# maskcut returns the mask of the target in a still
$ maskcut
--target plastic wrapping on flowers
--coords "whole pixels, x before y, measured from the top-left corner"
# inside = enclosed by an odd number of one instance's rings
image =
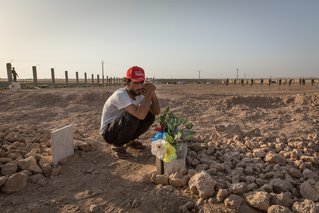
[[[151,139],[151,150],[152,154],[167,163],[177,158],[176,152],[180,149],[181,143],[189,141],[194,133],[191,129],[192,129],[193,125],[185,118],[179,118],[170,111],[168,106],[160,117],[160,128],[156,128],[156,133]]]

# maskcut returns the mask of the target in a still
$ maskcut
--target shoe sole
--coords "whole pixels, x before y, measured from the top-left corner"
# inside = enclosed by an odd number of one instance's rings
[[[117,152],[112,152],[112,156],[117,159],[127,159],[129,156],[125,154]]]

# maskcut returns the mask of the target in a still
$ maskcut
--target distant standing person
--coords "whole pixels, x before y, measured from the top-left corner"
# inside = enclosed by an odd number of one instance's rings
[[[311,86],[315,85],[314,84],[314,79],[311,79]]]
[[[116,158],[125,158],[129,156],[124,146],[136,149],[143,149],[145,146],[137,140],[139,136],[146,132],[155,120],[155,115],[160,114],[160,106],[155,92],[156,88],[154,84],[145,81],[145,75],[144,70],[140,67],[135,66],[128,69],[126,73],[125,83],[125,87],[116,90],[107,100],[104,105],[101,120],[101,124],[100,133],[103,137],[105,141],[111,145],[112,155]]]
[[[17,75],[18,77],[17,71],[16,73],[14,66],[12,69],[13,81],[16,82],[17,82]]]
[[[228,86],[229,82],[229,79],[227,77],[225,84],[226,82],[226,86]]]

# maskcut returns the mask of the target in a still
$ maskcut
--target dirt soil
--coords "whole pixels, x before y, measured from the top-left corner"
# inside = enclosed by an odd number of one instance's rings
[[[126,160],[116,160],[111,156],[110,147],[99,134],[100,120],[103,105],[107,98],[119,87],[109,86],[101,88],[42,89],[24,90],[14,93],[7,90],[0,91],[0,128],[3,133],[0,141],[3,146],[9,133],[18,141],[37,145],[42,155],[50,155],[50,133],[54,130],[69,125],[73,125],[74,135],[74,140],[85,142],[90,145],[89,151],[76,150],[74,155],[61,162],[59,175],[46,178],[45,184],[28,183],[25,189],[19,192],[8,194],[0,192],[0,206],[1,212],[179,212],[179,207],[190,201],[195,202],[199,199],[197,195],[192,195],[188,187],[178,188],[153,184],[150,180],[150,174],[156,170],[155,163],[155,156],[151,155],[149,138],[155,133],[154,128],[158,126],[158,116],[153,126],[141,139],[147,146],[146,150],[138,151],[129,148],[128,152],[133,156]],[[219,124],[236,123],[240,125],[242,129],[247,131],[258,128],[265,134],[272,136],[282,134],[293,135],[313,133],[319,130],[318,113],[309,112],[309,105],[300,105],[296,114],[284,116],[288,108],[282,108],[289,101],[289,97],[319,97],[319,85],[302,87],[297,85],[287,86],[261,86],[257,85],[241,87],[232,85],[227,87],[223,85],[188,85],[157,85],[157,92],[162,110],[168,106],[179,116],[186,117],[193,122],[196,133],[193,140],[201,140],[213,134],[214,126]],[[211,212],[228,212],[222,203],[212,207]],[[2,147],[0,158],[8,157]]]

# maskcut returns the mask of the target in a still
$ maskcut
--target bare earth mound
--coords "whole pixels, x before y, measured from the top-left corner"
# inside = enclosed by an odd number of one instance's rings
[[[318,86],[255,86],[251,87],[204,85],[157,85],[157,92],[162,109],[168,106],[179,116],[186,117],[193,122],[196,134],[189,146],[187,161],[190,177],[192,172],[206,171],[216,182],[215,193],[208,198],[202,199],[196,194],[192,194],[188,186],[176,187],[169,185],[154,185],[149,178],[155,170],[155,157],[151,155],[149,138],[155,133],[153,129],[158,123],[158,117],[151,129],[141,138],[148,147],[144,151],[128,150],[132,157],[127,160],[114,160],[111,155],[110,148],[99,134],[100,120],[103,104],[117,87],[94,88],[52,89],[24,90],[14,93],[7,91],[0,91],[0,206],[1,212],[174,212],[182,211],[223,212],[237,212],[267,211],[271,205],[277,204],[290,210],[302,209],[302,202],[313,201],[308,206],[314,205],[313,209],[318,208],[319,188],[315,183],[319,181],[319,137],[317,133],[319,129],[319,97]],[[62,162],[57,169],[50,165],[51,150],[50,145],[50,131],[72,124],[76,147],[75,154]],[[281,193],[288,201],[284,204],[276,199]],[[258,190],[267,194],[257,194]]]

